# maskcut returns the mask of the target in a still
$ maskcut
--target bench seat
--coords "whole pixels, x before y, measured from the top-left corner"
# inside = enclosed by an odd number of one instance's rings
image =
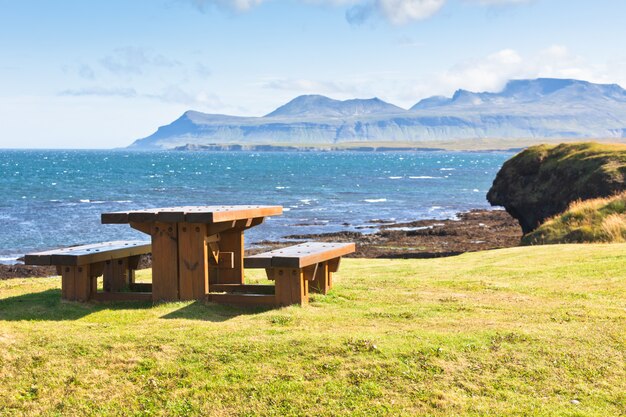
[[[338,270],[341,257],[355,251],[355,243],[348,243],[308,242],[263,253],[244,258],[244,268],[264,268],[269,279],[275,281],[275,304],[284,306],[294,304],[308,304],[309,290],[325,294],[332,288],[332,274]]]
[[[134,284],[134,272],[138,267],[140,256],[151,252],[151,243],[144,241],[112,241],[57,249],[28,254],[23,258],[26,265],[55,265],[62,278],[62,297],[67,300],[78,301],[86,301],[90,299],[104,300],[133,299],[144,300],[145,294],[116,295],[112,294],[127,294],[118,292],[128,286]],[[104,293],[97,293],[97,278],[102,275],[104,279]]]

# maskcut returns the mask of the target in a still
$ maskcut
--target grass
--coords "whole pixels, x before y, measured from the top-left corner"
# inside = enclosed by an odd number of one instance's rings
[[[473,416],[626,416],[626,244],[610,245],[570,245],[525,247],[466,254],[457,257],[422,260],[345,259],[329,296],[314,295],[309,306],[267,310],[248,310],[196,302],[160,304],[85,304],[60,302],[60,279],[14,279],[0,282],[0,415],[239,416],[376,416],[380,415]],[[261,271],[253,271],[251,281],[261,281]]]
[[[626,241],[626,191],[612,197],[578,201],[571,204],[566,211],[548,220],[534,231],[524,236],[522,242],[527,245],[540,244],[609,242],[617,243]]]

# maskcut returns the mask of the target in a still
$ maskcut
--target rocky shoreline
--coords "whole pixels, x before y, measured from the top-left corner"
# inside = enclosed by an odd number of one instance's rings
[[[452,256],[466,252],[470,252],[517,246],[522,236],[520,227],[516,220],[503,210],[475,210],[465,213],[460,213],[455,220],[422,220],[406,223],[388,223],[381,221],[373,221],[364,228],[363,232],[342,232],[286,236],[283,242],[260,242],[248,251],[252,254],[308,240],[342,242],[357,242],[357,251],[350,257],[369,258],[428,258]],[[56,275],[56,268],[18,265],[0,265],[0,279],[23,277],[42,277]],[[150,262],[147,258],[141,266],[149,268]]]
[[[462,253],[517,246],[522,236],[521,230],[516,220],[503,210],[476,210],[458,214],[455,220],[422,220],[406,223],[389,223],[373,221],[369,227],[374,232],[342,232],[285,236],[284,242],[262,242],[251,249],[250,253],[260,252],[308,240],[340,242],[357,242],[357,251],[349,257],[368,258],[432,258],[458,255]]]

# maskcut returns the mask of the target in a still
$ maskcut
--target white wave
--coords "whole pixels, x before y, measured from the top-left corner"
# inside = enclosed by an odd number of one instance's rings
[[[440,171],[453,171],[457,169],[454,168],[440,168]]]
[[[382,198],[378,199],[367,199],[363,200],[364,202],[373,203],[385,202],[388,200],[385,198]]]
[[[132,200],[115,200],[117,201],[113,201],[116,203],[132,203]]]
[[[8,264],[10,265],[18,263],[18,257],[20,256],[8,256],[4,257],[0,257],[0,264]]]
[[[442,177],[428,176],[409,176],[410,179],[435,179],[440,178]]]
[[[90,203],[90,200],[88,199],[80,199],[79,201],[82,203]]]
[[[397,179],[401,179],[404,177],[400,176],[389,176],[388,179],[396,180]]]
[[[279,190],[291,188],[287,186],[276,186],[275,189]]]

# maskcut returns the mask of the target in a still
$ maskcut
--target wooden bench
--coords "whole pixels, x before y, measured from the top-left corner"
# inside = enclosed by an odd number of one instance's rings
[[[29,265],[56,265],[58,273],[62,276],[62,299],[74,301],[86,301],[92,299],[102,301],[143,300],[151,300],[150,284],[134,284],[135,271],[138,267],[140,256],[151,252],[151,243],[144,241],[113,241],[52,250],[25,255],[24,262]],[[104,292],[97,292],[97,280],[98,276],[103,276],[104,286]],[[133,285],[142,292],[121,292],[119,291]]]
[[[284,306],[295,304],[308,304],[309,290],[325,294],[332,288],[332,274],[338,270],[341,256],[355,252],[355,243],[338,243],[308,242],[251,256],[244,258],[244,268],[265,268],[268,278],[275,281],[275,291],[273,296],[257,294],[250,299],[250,304],[261,301],[270,304]],[[233,302],[244,302],[245,296],[236,297],[232,294],[227,294],[222,297],[213,298],[214,301]],[[247,285],[243,285],[244,290]]]

